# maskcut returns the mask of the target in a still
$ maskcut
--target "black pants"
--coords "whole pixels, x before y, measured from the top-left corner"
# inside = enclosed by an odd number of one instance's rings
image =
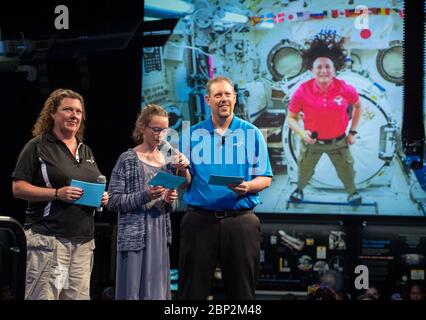
[[[179,260],[179,299],[192,299],[205,300],[210,293],[214,272],[218,261],[221,268],[223,282],[227,299],[251,300],[255,298],[255,289],[259,268],[260,234],[260,221],[254,213],[249,213],[235,217],[219,219],[213,216],[209,216],[192,208],[188,208],[187,212],[183,217],[180,228],[181,235]]]

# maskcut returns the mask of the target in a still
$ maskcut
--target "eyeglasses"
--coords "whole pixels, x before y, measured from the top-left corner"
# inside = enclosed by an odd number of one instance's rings
[[[155,133],[157,134],[164,133],[165,133],[170,129],[168,128],[154,127],[146,126],[150,129]]]

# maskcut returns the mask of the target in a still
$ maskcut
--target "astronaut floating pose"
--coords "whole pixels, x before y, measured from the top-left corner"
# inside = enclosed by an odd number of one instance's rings
[[[356,142],[357,126],[361,116],[361,105],[359,96],[355,88],[344,81],[336,78],[336,72],[344,67],[345,57],[342,46],[343,38],[338,41],[335,35],[324,35],[318,34],[310,43],[308,48],[302,52],[303,61],[305,68],[311,70],[314,77],[300,85],[291,98],[289,106],[289,111],[287,119],[289,127],[302,138],[302,146],[298,161],[299,169],[297,188],[290,196],[290,202],[299,202],[303,200],[303,189],[308,183],[315,171],[315,167],[324,152],[328,155],[336,170],[338,177],[342,181],[348,196],[347,200],[350,205],[357,206],[362,204],[362,198],[355,188],[355,179],[354,162],[349,146]],[[350,119],[348,110],[349,106],[353,106],[351,127],[347,136],[346,132]],[[298,116],[303,111],[304,128],[300,127]]]

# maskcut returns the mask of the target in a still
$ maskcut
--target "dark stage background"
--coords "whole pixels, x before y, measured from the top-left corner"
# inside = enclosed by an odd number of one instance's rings
[[[69,38],[74,39],[71,43],[55,48],[47,53],[41,51],[25,55],[26,64],[38,68],[39,72],[36,81],[28,81],[26,73],[0,70],[0,91],[2,115],[3,120],[0,127],[2,140],[2,157],[0,175],[0,189],[2,193],[0,204],[0,215],[11,216],[23,224],[26,202],[13,198],[10,177],[20,150],[31,137],[31,129],[47,97],[46,93],[61,87],[68,87],[81,93],[85,99],[87,115],[85,141],[93,150],[100,170],[105,176],[109,177],[116,160],[121,153],[134,145],[130,137],[136,115],[140,108],[141,76],[140,78],[142,41],[138,31],[143,14],[143,1],[127,1],[125,6],[118,1],[41,1],[26,4],[2,2],[0,6],[0,24],[3,40],[21,39],[19,32],[23,32],[28,39],[40,39]],[[92,283],[93,287],[92,298],[98,298],[103,288],[114,279],[115,253],[114,227],[117,214],[105,211],[97,218],[96,235],[97,245]],[[60,4],[68,5],[70,16],[70,29],[61,31],[54,28],[54,7]],[[125,36],[98,40],[101,33],[116,32],[121,31]],[[87,34],[91,40],[83,45],[75,36]],[[129,40],[127,47],[121,44]]]

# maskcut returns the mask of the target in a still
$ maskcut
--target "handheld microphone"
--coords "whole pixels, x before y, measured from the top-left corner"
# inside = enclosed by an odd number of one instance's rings
[[[158,150],[162,152],[166,153],[170,151],[170,155],[172,156],[179,155],[179,152],[174,148],[173,147],[168,141],[162,141],[158,146]],[[189,164],[184,167],[187,169],[191,169],[191,165]]]
[[[106,184],[107,180],[105,176],[103,175],[99,175],[97,178],[97,183]],[[103,211],[103,207],[101,206],[97,208],[96,207],[96,212],[102,213],[101,212]]]
[[[311,133],[311,138],[313,139],[317,139],[318,135],[318,132],[315,131]]]

